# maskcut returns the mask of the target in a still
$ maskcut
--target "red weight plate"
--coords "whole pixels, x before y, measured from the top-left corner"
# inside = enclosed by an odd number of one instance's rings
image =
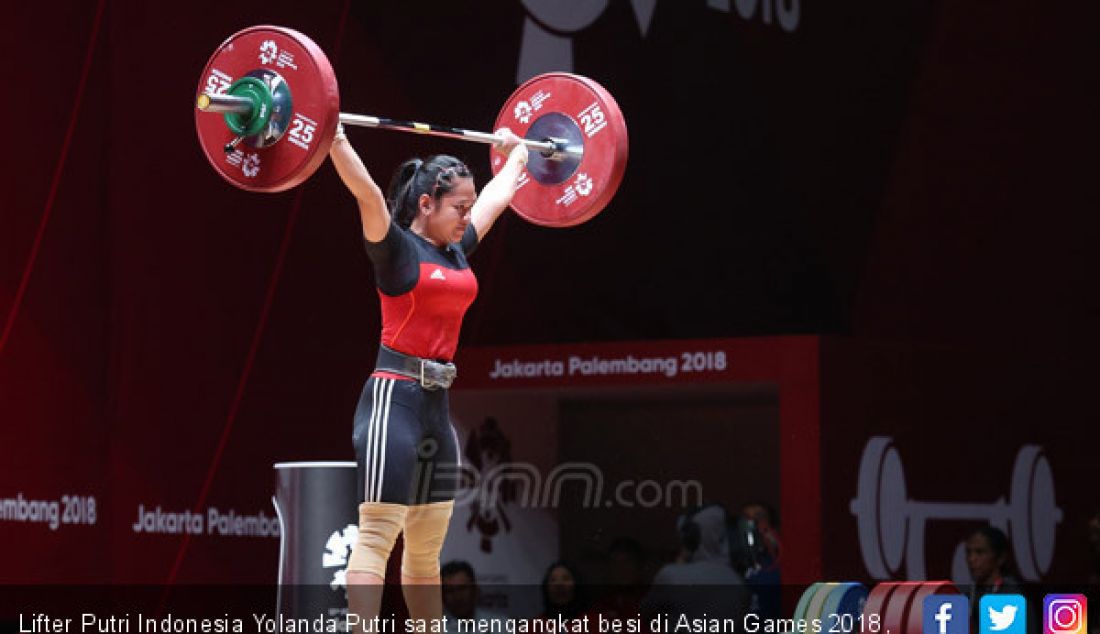
[[[222,148],[235,137],[227,126],[222,115],[195,110],[195,122],[200,144],[206,157],[220,175],[233,185],[249,191],[278,192],[294,187],[312,175],[324,160],[331,145],[339,115],[339,91],[334,71],[323,51],[305,35],[284,27],[261,25],[247,28],[229,37],[212,56],[203,71],[195,97],[205,93],[222,93],[236,80],[257,69],[275,71],[285,80],[291,94],[293,114],[285,133],[279,141],[265,148],[250,147],[246,140],[228,155]]]
[[[880,625],[884,610],[888,602],[890,597],[899,584],[899,582],[884,582],[875,586],[870,592],[865,603],[863,614],[865,618],[864,621],[865,631],[873,631],[867,627],[867,622],[872,615],[878,615]]]
[[[922,582],[902,582],[894,589],[882,611],[882,634],[908,634],[906,628],[913,597],[924,583]]]
[[[949,581],[930,581],[922,584],[914,594],[910,604],[906,634],[922,634],[923,630],[922,622],[923,618],[923,608],[924,600],[930,596],[940,594],[960,594],[959,590]]]
[[[536,224],[553,227],[569,227],[585,222],[600,212],[612,199],[624,175],[628,156],[628,137],[625,119],[611,94],[593,80],[578,75],[556,72],[537,76],[522,84],[507,101],[498,115],[494,128],[507,127],[523,138],[531,128],[552,120],[560,120],[583,144],[583,156],[573,170],[571,164],[563,181],[553,177],[536,177],[533,168],[536,162],[546,162],[534,152],[511,204],[519,215]],[[491,155],[492,170],[495,175],[504,164],[504,157],[494,151]]]

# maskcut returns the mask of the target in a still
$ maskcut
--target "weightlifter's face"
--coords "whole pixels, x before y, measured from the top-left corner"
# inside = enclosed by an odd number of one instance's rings
[[[471,210],[476,199],[477,195],[472,178],[460,178],[455,181],[455,187],[449,192],[441,196],[438,201],[432,200],[427,218],[427,225],[429,237],[435,241],[446,244],[460,241],[471,220]]]

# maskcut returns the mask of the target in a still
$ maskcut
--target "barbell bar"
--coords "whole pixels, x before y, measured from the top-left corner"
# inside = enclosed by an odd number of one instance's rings
[[[339,120],[342,124],[415,133],[447,138],[452,138],[494,145],[502,144],[505,140],[505,136],[490,133],[454,127],[366,115],[339,112]],[[255,100],[234,95],[202,93],[197,99],[196,107],[204,112],[237,114],[253,116],[258,107]],[[563,160],[567,157],[579,159],[583,157],[583,147],[567,146],[567,140],[549,138],[544,140],[526,139],[521,140],[529,149],[534,150],[551,160]]]

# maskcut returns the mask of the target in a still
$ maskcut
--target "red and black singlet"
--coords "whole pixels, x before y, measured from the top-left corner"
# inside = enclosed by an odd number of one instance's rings
[[[463,316],[476,297],[478,288],[476,279],[466,260],[479,243],[473,224],[468,226],[460,242],[439,247],[411,231],[392,222],[385,237],[379,242],[365,241],[367,254],[373,263],[382,312],[382,344],[405,354],[434,360],[451,361],[456,351]]]

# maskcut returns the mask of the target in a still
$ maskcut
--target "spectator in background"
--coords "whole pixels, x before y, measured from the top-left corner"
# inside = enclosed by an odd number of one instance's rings
[[[627,537],[619,537],[612,542],[608,551],[608,569],[607,582],[604,588],[605,594],[596,604],[593,611],[610,618],[626,619],[635,617],[640,608],[640,603],[647,585],[645,570],[646,554],[639,542]]]
[[[662,567],[655,576],[651,587],[641,604],[641,614],[646,623],[657,614],[667,614],[672,626],[681,614],[691,618],[730,618],[740,622],[750,608],[750,594],[741,575],[736,572],[730,563],[728,520],[725,508],[717,504],[710,504],[680,517],[678,523],[681,545],[681,555],[676,562]]]
[[[560,616],[566,619],[579,618],[587,613],[588,605],[585,589],[575,567],[565,562],[559,560],[548,567],[542,582],[542,590],[544,609],[539,618],[554,619]]]
[[[502,619],[503,615],[478,607],[480,592],[472,566],[466,561],[457,560],[446,563],[441,568],[442,599],[447,632],[458,632],[457,619],[472,619],[489,622]]]
[[[970,592],[971,618],[971,631],[975,632],[979,631],[979,607],[981,597],[987,594],[1001,594],[1022,593],[1017,572],[1011,558],[1011,546],[1006,534],[998,528],[991,526],[985,526],[971,533],[966,542],[966,559],[972,581]]]
[[[762,503],[754,503],[743,506],[740,516],[732,520],[730,528],[731,562],[733,567],[745,580],[751,592],[751,612],[765,618],[777,618],[781,616],[782,587],[779,566],[780,545],[778,532],[773,522],[775,515],[768,506]]]
[[[1004,532],[992,526],[984,526],[971,534],[966,541],[966,551],[967,563],[973,583],[971,598],[972,605],[976,605],[981,596],[992,593],[1000,594],[1018,592],[1020,583],[1011,556],[1011,548],[1009,540]]]
[[[778,515],[772,506],[764,502],[754,501],[742,507],[741,512],[742,517],[752,522],[763,540],[763,546],[767,553],[767,561],[762,563],[763,567],[773,567],[778,570],[781,547]]]

